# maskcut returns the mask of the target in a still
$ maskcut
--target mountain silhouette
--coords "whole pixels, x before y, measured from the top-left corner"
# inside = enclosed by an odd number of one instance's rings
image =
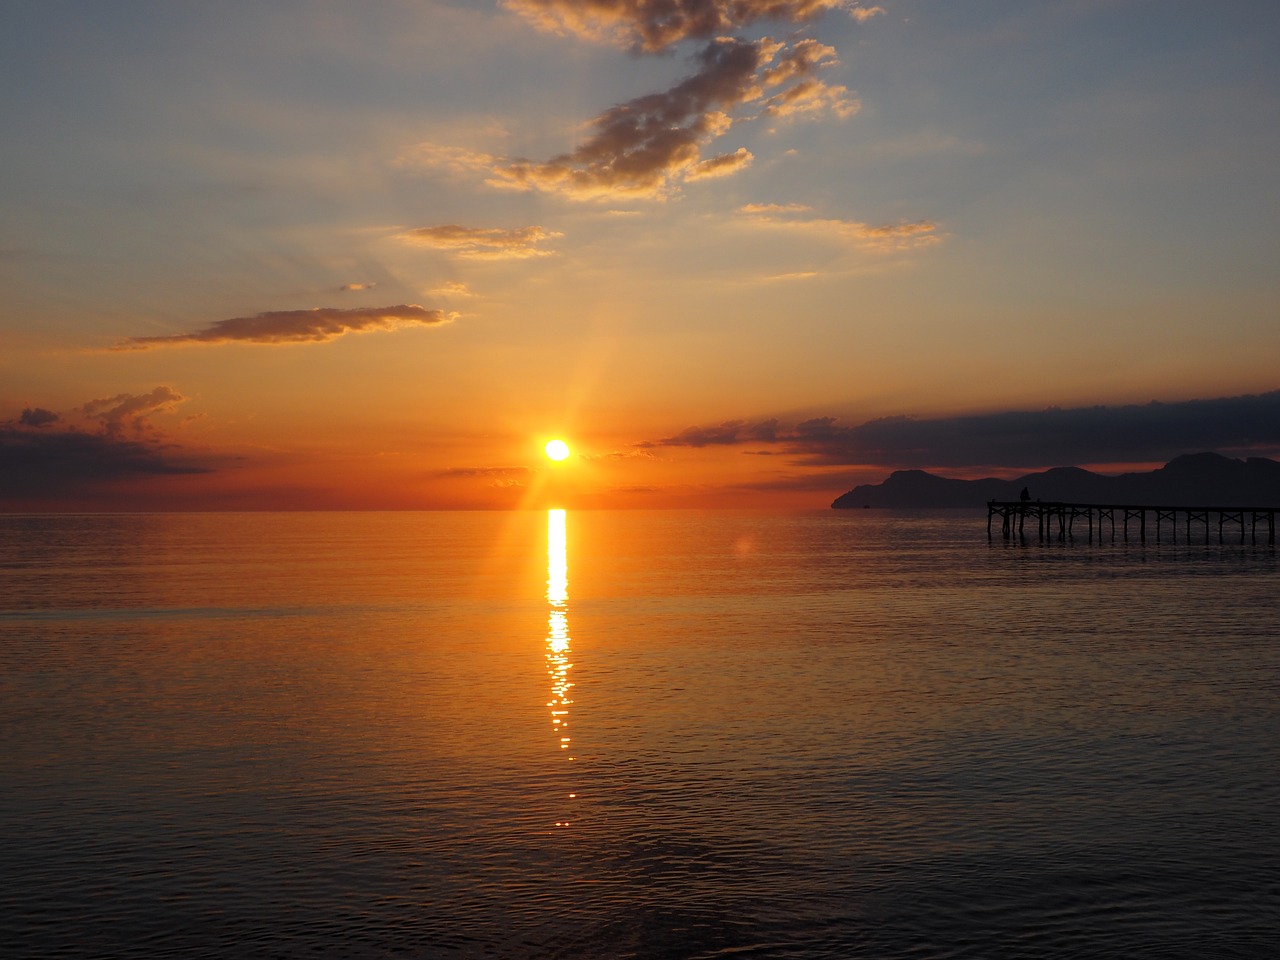
[[[1280,507],[1280,462],[1265,458],[1233,459],[1216,453],[1206,452],[1179,456],[1154,471],[1107,476],[1076,467],[1059,467],[1009,480],[994,478],[967,480],[947,478],[919,470],[897,470],[881,483],[859,485],[833,501],[832,508],[935,508],[980,507],[990,500],[1016,500],[1024,486],[1036,500],[1102,504],[1139,504],[1169,506]]]

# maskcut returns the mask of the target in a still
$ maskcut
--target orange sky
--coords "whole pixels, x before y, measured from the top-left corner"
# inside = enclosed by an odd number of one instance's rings
[[[6,129],[19,132],[0,161],[0,510],[825,506],[842,491],[908,467],[960,476],[1007,475],[1068,463],[1118,471],[1209,448],[1237,456],[1280,454],[1280,280],[1273,261],[1280,237],[1280,71],[1272,50],[1280,20],[1275,4],[1244,1],[1225,10],[1055,0],[1037,5],[694,0],[672,18],[637,0],[312,5],[294,0],[221,12],[145,0],[124,8],[76,0],[14,13],[0,42]],[[555,466],[541,452],[547,437],[565,436],[575,455]]]

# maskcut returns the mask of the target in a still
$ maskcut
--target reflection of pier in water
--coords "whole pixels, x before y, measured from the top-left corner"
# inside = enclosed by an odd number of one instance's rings
[[[1102,541],[1106,523],[1112,540],[1116,538],[1116,514],[1120,514],[1124,540],[1129,540],[1130,523],[1134,522],[1137,536],[1144,543],[1148,532],[1148,513],[1153,517],[1156,543],[1161,541],[1163,523],[1167,523],[1171,542],[1177,542],[1178,514],[1184,515],[1187,543],[1192,541],[1192,530],[1204,525],[1204,540],[1208,544],[1213,519],[1217,519],[1218,543],[1226,543],[1226,529],[1239,527],[1239,542],[1244,543],[1247,526],[1252,543],[1257,543],[1260,526],[1268,544],[1275,544],[1277,507],[1205,507],[1091,504],[1044,501],[988,501],[987,537],[992,536],[992,519],[1001,518],[1001,534],[1006,539],[1023,535],[1028,519],[1034,520],[1039,539],[1074,539],[1075,520],[1087,521],[1089,542],[1093,542],[1096,516],[1098,541]]]
[[[569,693],[574,685],[568,678],[573,665],[570,659],[570,641],[567,616],[568,583],[566,511],[562,509],[550,509],[548,513],[547,540],[547,573],[548,629],[545,654],[548,674],[551,679],[551,699],[547,705],[551,713],[552,725],[561,750],[569,751],[572,737],[568,734],[570,706],[574,703]],[[556,826],[569,827],[569,820],[557,821]],[[576,794],[569,793],[569,799],[575,798]]]

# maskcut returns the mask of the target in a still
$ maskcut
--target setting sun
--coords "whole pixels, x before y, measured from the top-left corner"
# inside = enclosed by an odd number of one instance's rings
[[[547,457],[554,461],[562,461],[566,459],[570,456],[570,449],[566,442],[560,439],[554,439],[547,442],[544,449]]]

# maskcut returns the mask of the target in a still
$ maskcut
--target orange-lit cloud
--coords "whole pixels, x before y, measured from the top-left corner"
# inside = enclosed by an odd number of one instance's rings
[[[118,437],[127,432],[139,437],[155,432],[149,418],[155,414],[170,411],[177,405],[184,402],[186,398],[168,386],[159,386],[149,393],[140,395],[122,394],[87,402],[78,410],[86,419],[100,425],[102,433],[109,437]]]
[[[838,63],[836,49],[808,38],[800,40],[780,53],[776,64],[762,72],[762,80],[767,87],[793,85],[766,99],[764,113],[780,117],[829,111],[839,118],[847,118],[858,111],[860,104],[849,98],[846,87],[828,85],[816,79],[812,74],[820,68]]]
[[[744,148],[739,148],[735,153],[722,155],[698,162],[689,168],[685,175],[686,180],[692,181],[730,175],[737,172],[750,164],[754,156]]]
[[[742,213],[767,217],[774,215],[810,212],[811,207],[801,204],[753,204],[745,205],[739,209]]]
[[[370,282],[354,282],[345,284],[339,288],[339,292],[361,292],[371,290],[376,287],[376,283]]]
[[[309,310],[275,311],[219,321],[193,333],[164,336],[130,338],[114,349],[123,350],[194,344],[253,343],[264,344],[318,343],[331,341],[348,333],[398,329],[416,326],[435,326],[453,320],[457,316],[440,310],[402,304],[388,307],[343,309],[335,308],[314,308]]]
[[[884,251],[901,251],[933,246],[941,241],[937,224],[927,220],[875,225],[857,221],[792,216],[807,211],[806,207],[791,205],[750,204],[738,209],[755,224],[766,227],[833,237],[869,249]]]
[[[511,229],[465,227],[454,223],[439,226],[416,228],[401,234],[399,238],[410,244],[448,251],[467,259],[525,259],[550,255],[552,251],[541,249],[538,245],[544,241],[560,238],[563,234],[536,226]]]
[[[782,282],[813,279],[820,275],[817,271],[798,271],[761,277],[758,281],[767,283]]]
[[[878,7],[865,8],[845,0],[504,0],[505,5],[544,30],[656,53],[685,39],[704,39],[733,31],[756,21],[771,20],[797,24],[810,20],[827,11],[839,9],[847,10],[856,21],[863,22],[884,11]]]
[[[441,296],[468,297],[473,296],[472,292],[465,282],[458,281],[448,281],[431,290],[432,295]]]

